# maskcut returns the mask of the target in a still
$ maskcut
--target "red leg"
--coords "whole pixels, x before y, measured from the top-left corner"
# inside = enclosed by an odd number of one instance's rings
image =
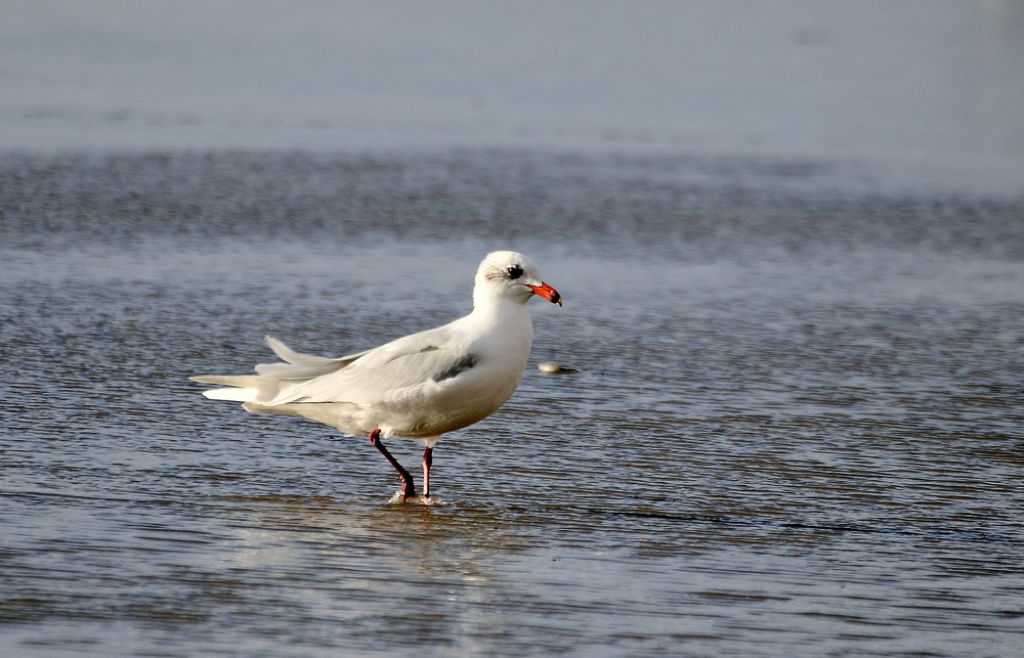
[[[423,466],[424,497],[429,498],[430,496],[430,489],[429,485],[430,477],[430,470],[432,462],[432,447],[428,446],[424,449],[422,464]]]
[[[388,461],[397,472],[403,484],[403,497],[407,498],[416,496],[414,483],[411,476],[388,451],[381,441],[379,428],[375,428],[369,435],[370,442]]]

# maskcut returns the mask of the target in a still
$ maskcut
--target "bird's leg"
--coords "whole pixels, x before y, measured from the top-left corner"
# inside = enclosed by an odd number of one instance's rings
[[[426,446],[424,450],[422,462],[423,470],[423,481],[424,495],[425,499],[430,497],[430,489],[429,485],[430,479],[430,470],[432,462],[432,447]]]
[[[388,461],[397,472],[403,484],[403,497],[406,499],[416,496],[414,483],[411,476],[390,453],[383,444],[380,438],[381,433],[379,428],[375,428],[369,435],[370,442]]]

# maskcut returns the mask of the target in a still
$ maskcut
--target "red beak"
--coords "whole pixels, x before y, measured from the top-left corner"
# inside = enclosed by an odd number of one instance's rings
[[[559,293],[551,286],[543,282],[539,285],[529,285],[533,292],[535,294],[554,304],[562,306],[562,301]]]

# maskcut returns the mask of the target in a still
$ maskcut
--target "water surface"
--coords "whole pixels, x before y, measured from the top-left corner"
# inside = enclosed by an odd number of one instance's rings
[[[0,160],[0,352],[4,400],[0,492],[0,645],[6,655],[640,655],[1014,655],[1022,628],[1024,405],[1024,230],[1020,197],[955,193],[879,194],[844,185],[827,163],[688,156],[665,157],[482,150],[442,151],[403,156],[240,152],[119,155],[9,155]],[[260,339],[271,332],[301,350],[340,355],[452,319],[469,309],[472,273],[485,251],[509,246],[529,253],[567,300],[565,308],[532,304],[538,338],[518,394],[493,418],[444,438],[435,452],[436,506],[388,506],[398,481],[368,443],[298,419],[249,416],[232,404],[204,400],[188,374],[245,370],[270,356]],[[395,440],[391,448],[410,468],[418,462],[419,445]],[[539,361],[561,362],[579,373],[545,377],[535,369]]]

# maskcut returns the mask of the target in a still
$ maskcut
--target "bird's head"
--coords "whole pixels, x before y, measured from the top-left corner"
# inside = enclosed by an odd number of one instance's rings
[[[478,304],[485,299],[507,298],[524,305],[534,296],[539,296],[554,304],[562,305],[561,296],[555,289],[541,280],[536,265],[523,254],[512,251],[496,251],[487,255],[480,264],[475,277],[474,299]]]

